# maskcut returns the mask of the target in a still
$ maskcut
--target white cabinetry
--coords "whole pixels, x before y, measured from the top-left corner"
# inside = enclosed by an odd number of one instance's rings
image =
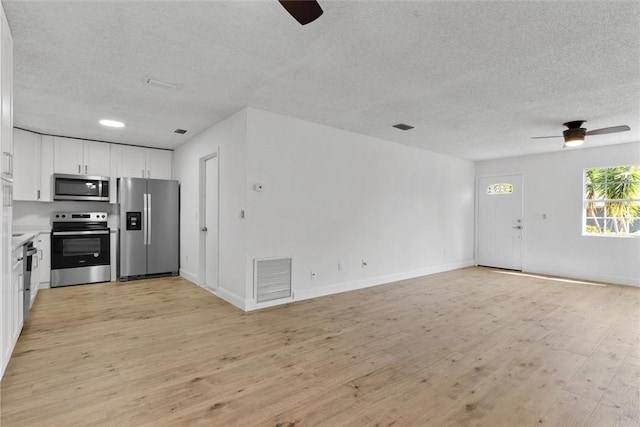
[[[116,171],[118,177],[137,177],[141,178],[146,177],[146,149],[142,147],[127,146],[123,145],[119,145],[116,147],[117,153],[117,166]]]
[[[38,278],[39,282],[38,287],[40,289],[50,288],[51,257],[51,233],[41,233],[36,238],[35,246],[36,244],[37,254],[36,254],[39,272],[38,273]]]
[[[0,63],[0,89],[1,93],[0,106],[0,118],[1,122],[0,135],[0,143],[2,155],[2,159],[0,168],[1,178],[8,180],[13,180],[14,163],[13,154],[13,138],[12,134],[13,126],[13,64],[13,39],[3,10],[0,22],[0,40],[1,44]]]
[[[140,147],[121,145],[117,145],[117,165],[116,172],[118,177],[133,177],[159,179],[172,179],[172,152],[167,150],[153,149]]]
[[[158,179],[172,179],[172,151],[153,149],[147,149],[147,178]]]
[[[24,280],[23,266],[24,262],[23,251],[23,247],[19,247],[12,252],[12,285],[9,294],[10,300],[14,302],[11,307],[11,328],[10,343],[11,349],[15,346],[23,325],[23,316]]]
[[[13,133],[14,161],[15,165],[14,182],[14,192],[13,199],[23,201],[37,201],[52,202],[53,149],[53,137],[19,129],[14,129]]]
[[[12,247],[11,243],[12,239],[11,223],[12,217],[11,197],[12,185],[4,180],[0,179],[0,191],[2,194],[2,202],[0,232],[1,237],[0,242],[1,267],[0,274],[1,285],[0,294],[0,346],[1,350],[0,359],[2,363],[0,366],[0,375],[3,372],[7,364],[13,348],[12,340],[14,333],[14,322],[13,320],[15,308],[17,304],[16,296],[12,274],[13,270]]]
[[[22,328],[23,316],[23,248],[21,246],[9,254],[10,264],[8,270],[8,278],[10,286],[3,290],[2,333],[2,362],[3,360],[2,372],[5,369]],[[3,270],[3,282],[5,279],[5,274]]]
[[[110,170],[111,148],[111,144],[105,143],[68,138],[58,137],[54,137],[54,169],[55,173],[70,174],[78,174],[98,176],[109,176]]]
[[[2,200],[0,235],[0,256],[1,260],[0,287],[0,379],[3,374],[12,352],[21,327],[18,316],[22,317],[22,308],[20,301],[19,288],[15,286],[20,281],[20,276],[15,277],[13,273],[12,242],[12,221],[13,171],[14,167],[13,148],[13,41],[3,8],[0,2],[0,150],[2,157],[0,164],[0,184]]]
[[[40,200],[41,193],[40,189],[41,183],[41,135],[37,133],[25,131],[20,129],[14,129],[13,137],[14,141],[14,161],[15,165],[14,182],[14,200],[32,201],[36,201]]]
[[[40,268],[39,251],[36,250],[36,254],[32,256],[31,272],[30,281],[30,296],[29,307],[31,308],[36,297],[38,291],[40,287]],[[37,250],[37,235],[34,239],[34,245]],[[23,321],[24,324],[24,318]]]

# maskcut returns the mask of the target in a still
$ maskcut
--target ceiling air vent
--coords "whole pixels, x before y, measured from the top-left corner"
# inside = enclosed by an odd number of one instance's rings
[[[291,258],[269,258],[267,259],[254,259],[254,281],[256,300],[257,303],[291,297]]]
[[[146,81],[147,84],[150,85],[167,89],[180,89],[182,86],[182,84],[153,78],[147,78]]]
[[[183,134],[187,133],[187,130],[181,129],[177,129],[173,132],[179,134]]]
[[[409,130],[414,128],[414,127],[409,125],[400,123],[400,124],[393,125],[393,127],[404,131]]]

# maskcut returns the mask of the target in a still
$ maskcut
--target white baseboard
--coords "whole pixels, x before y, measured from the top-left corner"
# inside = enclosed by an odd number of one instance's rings
[[[244,311],[248,311],[245,302],[244,298],[230,291],[223,288],[219,287],[214,291],[211,290],[205,287],[205,289],[213,293],[222,299],[237,307]]]
[[[259,304],[252,300],[247,300],[245,307],[245,311],[250,311],[289,303],[314,298],[371,287],[394,282],[433,274],[467,267],[475,265],[473,258],[459,262],[432,266],[413,271],[375,277],[354,281],[307,289],[293,289],[293,298],[289,298],[271,301]]]
[[[180,276],[205,290],[237,307],[244,311],[247,311],[244,298],[232,292],[220,287],[214,290],[198,282],[196,275],[183,269],[180,269]]]
[[[179,272],[180,276],[191,282],[200,286],[200,284],[196,275],[188,271],[181,268],[180,267]]]

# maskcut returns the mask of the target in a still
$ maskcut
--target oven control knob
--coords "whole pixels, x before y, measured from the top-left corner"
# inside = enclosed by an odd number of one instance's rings
[[[57,214],[56,213],[55,217],[58,218],[61,216]]]
[[[102,218],[105,218],[105,215],[102,215]]]
[[[62,217],[63,218],[65,218],[67,216],[63,214]]]

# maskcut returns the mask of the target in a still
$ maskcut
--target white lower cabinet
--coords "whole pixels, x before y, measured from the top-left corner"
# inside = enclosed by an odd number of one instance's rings
[[[38,289],[50,288],[51,258],[51,234],[47,232],[48,233],[42,233],[37,236],[35,244],[37,251],[37,255],[36,255],[38,267]],[[34,294],[31,298],[35,298]]]
[[[3,369],[5,368],[13,351],[16,342],[22,328],[23,316],[23,248],[19,247],[12,252],[11,257],[11,268],[9,271],[11,275],[10,285],[7,289],[3,289],[3,300],[2,349]]]

